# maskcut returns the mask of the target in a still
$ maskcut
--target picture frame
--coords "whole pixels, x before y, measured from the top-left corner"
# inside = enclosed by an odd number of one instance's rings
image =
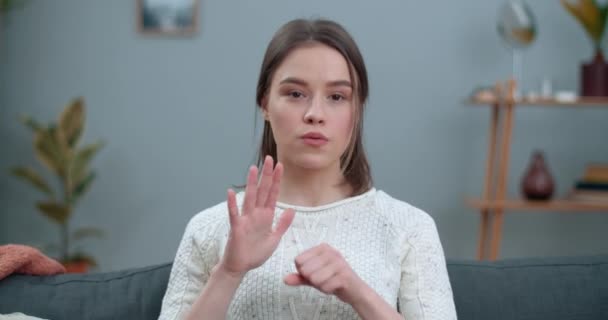
[[[200,0],[136,0],[137,22],[137,28],[140,33],[150,35],[156,35],[181,36],[191,35],[197,32],[199,16],[199,4]]]

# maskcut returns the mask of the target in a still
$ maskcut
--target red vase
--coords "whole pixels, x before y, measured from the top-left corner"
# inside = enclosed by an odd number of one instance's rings
[[[601,51],[597,50],[595,56],[591,62],[582,64],[581,67],[581,96],[592,97],[603,97],[608,96],[608,65],[605,60]]]
[[[541,151],[535,151],[532,156],[531,161],[523,178],[521,188],[524,197],[529,200],[549,200],[553,194],[554,190],[554,181],[545,160],[544,155]]]

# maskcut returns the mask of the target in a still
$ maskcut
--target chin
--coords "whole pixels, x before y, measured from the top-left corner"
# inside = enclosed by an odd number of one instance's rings
[[[314,170],[324,169],[332,165],[335,161],[334,159],[330,159],[327,155],[323,154],[306,154],[300,155],[294,159],[290,159],[290,162],[299,167],[307,169]]]

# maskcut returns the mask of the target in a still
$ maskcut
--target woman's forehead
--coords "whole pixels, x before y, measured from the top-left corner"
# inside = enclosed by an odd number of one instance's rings
[[[323,83],[329,85],[343,84],[352,82],[348,63],[339,51],[326,45],[316,43],[314,44],[298,47],[289,52],[285,58],[278,67],[274,75],[273,83],[280,83],[286,80],[292,80],[288,82]]]

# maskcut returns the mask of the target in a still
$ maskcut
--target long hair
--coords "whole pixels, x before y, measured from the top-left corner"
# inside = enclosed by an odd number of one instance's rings
[[[340,168],[347,184],[353,189],[353,196],[363,193],[372,187],[372,179],[369,165],[362,141],[363,127],[363,113],[368,94],[368,84],[367,73],[362,55],[353,39],[345,29],[337,23],[329,20],[319,19],[310,20],[296,19],[285,24],[275,33],[266,50],[261,69],[257,86],[256,102],[258,107],[262,108],[263,100],[269,91],[272,80],[276,70],[291,51],[301,46],[313,43],[319,43],[337,50],[344,58],[348,65],[353,84],[355,106],[350,143],[340,158]],[[264,121],[263,133],[257,155],[257,166],[262,166],[265,156],[269,155],[277,160],[277,147],[269,121]]]

